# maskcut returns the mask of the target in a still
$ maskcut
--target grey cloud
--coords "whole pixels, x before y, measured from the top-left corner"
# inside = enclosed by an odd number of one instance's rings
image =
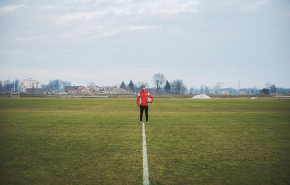
[[[17,10],[18,9],[25,7],[26,6],[22,4],[20,5],[8,5],[0,8],[0,14],[3,14],[12,12]]]

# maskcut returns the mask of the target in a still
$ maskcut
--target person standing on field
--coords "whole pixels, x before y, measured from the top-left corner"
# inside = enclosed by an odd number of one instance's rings
[[[145,91],[145,87],[143,84],[141,87],[142,91],[138,93],[137,102],[138,107],[140,107],[140,123],[142,123],[143,113],[145,109],[146,119],[146,123],[149,123],[148,118],[148,103],[153,103],[153,98],[152,96],[149,92]]]

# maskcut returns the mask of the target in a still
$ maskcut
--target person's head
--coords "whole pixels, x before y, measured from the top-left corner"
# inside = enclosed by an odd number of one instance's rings
[[[145,85],[142,85],[141,87],[142,91],[145,91]]]

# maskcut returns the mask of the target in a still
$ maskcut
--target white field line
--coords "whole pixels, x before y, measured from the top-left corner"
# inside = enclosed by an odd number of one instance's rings
[[[143,145],[143,185],[149,185],[149,174],[148,167],[147,152],[146,140],[145,129],[145,125],[143,121],[142,125],[142,129]]]

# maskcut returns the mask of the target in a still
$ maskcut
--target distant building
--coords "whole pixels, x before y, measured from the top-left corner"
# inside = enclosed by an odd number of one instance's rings
[[[265,89],[270,89],[272,85],[271,82],[266,81],[268,82],[265,84]]]
[[[65,86],[64,90],[65,92],[66,93],[75,91],[79,90],[77,89],[83,86]]]
[[[146,88],[146,91],[150,93],[151,94],[157,94],[157,90],[154,88]],[[141,90],[140,89],[140,91],[141,91]]]
[[[0,80],[0,90],[2,90],[5,85],[5,82]]]
[[[27,92],[27,90],[28,88],[33,89],[41,89],[41,83],[35,80],[33,80],[30,78],[22,80],[20,80],[18,82],[18,87],[20,92]]]
[[[26,93],[31,94],[42,94],[42,89],[40,88],[27,88],[26,91]]]
[[[241,95],[245,95],[246,93],[246,91],[240,91],[239,94]]]
[[[101,86],[103,87],[95,86],[91,86],[87,87],[83,86],[65,86],[65,94],[131,94],[134,92],[132,91],[128,91],[124,89],[122,89],[117,86]]]
[[[227,91],[220,91],[220,94],[223,95],[228,95],[230,93]]]
[[[220,89],[224,89],[224,82],[217,82],[217,85]]]

